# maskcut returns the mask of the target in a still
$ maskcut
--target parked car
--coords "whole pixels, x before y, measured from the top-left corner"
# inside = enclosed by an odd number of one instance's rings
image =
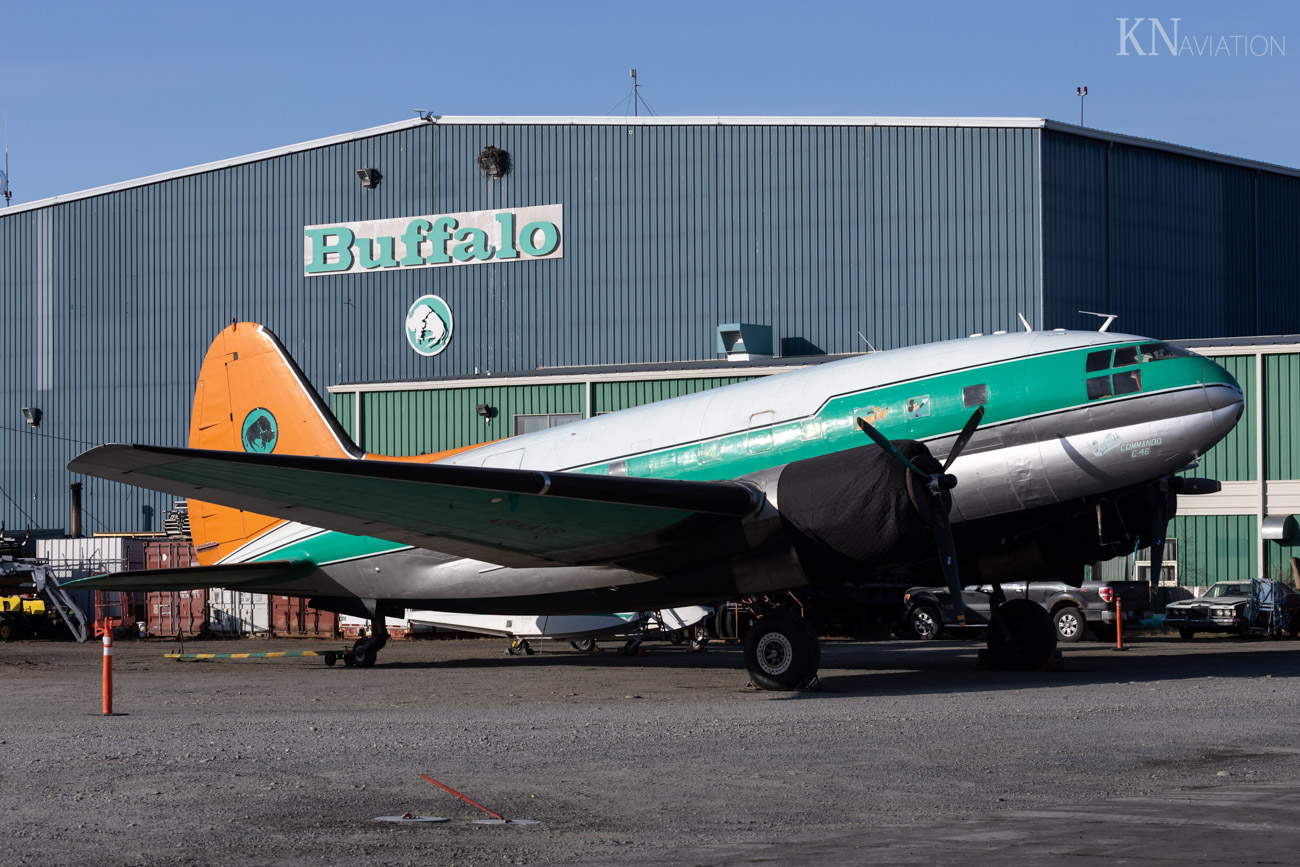
[[[1251,581],[1216,582],[1199,598],[1184,600],[1167,604],[1163,620],[1166,627],[1177,628],[1181,637],[1189,639],[1199,632],[1210,632],[1242,634],[1254,628],[1269,632],[1272,602],[1276,597],[1280,599],[1289,616],[1288,632],[1293,638],[1300,634],[1300,594],[1280,582],[1261,582],[1265,587],[1264,610],[1252,619],[1248,610],[1252,585]]]
[[[1001,585],[1006,599],[1028,598],[1042,605],[1053,617],[1059,641],[1068,642],[1081,641],[1090,629],[1100,638],[1109,638],[1113,633],[1116,621],[1116,600],[1120,600],[1126,626],[1133,625],[1150,616],[1150,589],[1146,582],[1086,582],[1077,588],[1059,581],[1007,582]],[[947,587],[915,587],[906,592],[904,603],[905,631],[914,637],[928,640],[939,637],[946,631],[960,632]],[[968,631],[986,627],[991,609],[990,598],[993,587],[987,584],[967,587],[963,592]]]

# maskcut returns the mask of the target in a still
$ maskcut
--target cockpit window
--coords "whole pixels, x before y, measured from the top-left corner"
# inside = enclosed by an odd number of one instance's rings
[[[1141,361],[1145,363],[1180,357],[1189,357],[1193,354],[1186,350],[1163,343],[1144,344],[1141,348]]]
[[[1116,395],[1133,394],[1141,390],[1140,371],[1134,370],[1113,374],[1113,393]]]
[[[1110,367],[1111,350],[1105,350],[1103,351],[1093,352],[1088,354],[1086,364],[1086,372],[1094,372],[1106,369]]]
[[[1138,348],[1135,346],[1116,348],[1113,366],[1118,367],[1133,365],[1138,363]]]
[[[1111,387],[1111,378],[1108,376],[1101,376],[1086,380],[1088,400],[1095,400],[1101,398],[1108,397],[1112,394]]]

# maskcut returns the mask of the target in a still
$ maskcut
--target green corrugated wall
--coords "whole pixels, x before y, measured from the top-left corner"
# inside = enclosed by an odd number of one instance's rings
[[[1179,540],[1179,583],[1184,586],[1206,586],[1222,580],[1250,580],[1257,575],[1256,547],[1257,519],[1253,516],[1178,516],[1171,523],[1168,536]]]
[[[1231,373],[1242,387],[1246,398],[1246,409],[1241,419],[1231,433],[1205,456],[1201,467],[1194,475],[1225,481],[1248,481],[1257,478],[1255,450],[1255,420],[1253,403],[1257,395],[1255,379],[1255,356],[1225,356],[1212,359]]]
[[[1294,431],[1300,400],[1300,354],[1264,355],[1265,402],[1264,406],[1265,460],[1268,480],[1300,479],[1300,439]]]

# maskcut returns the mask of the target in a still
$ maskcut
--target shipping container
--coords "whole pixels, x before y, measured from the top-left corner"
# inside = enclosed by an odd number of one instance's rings
[[[98,574],[111,573],[145,568],[144,539],[116,536],[99,537],[37,540],[36,557],[48,566],[59,583]]]
[[[338,634],[337,617],[333,612],[320,611],[307,605],[307,600],[299,597],[271,596],[270,601],[272,632],[277,637],[335,638]]]
[[[268,599],[266,595],[243,592],[222,588],[214,588],[209,592],[208,607],[208,629],[214,636],[229,637],[269,637],[271,632]]]
[[[184,568],[199,565],[191,541],[169,538],[167,539],[147,540],[144,547],[144,568],[151,569]]]
[[[207,590],[186,590],[188,591],[150,592],[146,594],[146,634],[155,637],[198,637],[206,634],[208,617],[207,610]]]
[[[120,591],[94,591],[94,636],[99,638],[110,633],[116,637],[137,636],[147,631],[147,625],[141,628],[140,623],[147,623],[147,603],[146,594]]]

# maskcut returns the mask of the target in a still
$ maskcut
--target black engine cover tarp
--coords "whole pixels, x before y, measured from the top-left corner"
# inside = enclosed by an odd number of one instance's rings
[[[813,581],[844,581],[856,578],[876,567],[917,562],[935,556],[933,532],[912,502],[907,489],[907,470],[882,448],[874,444],[792,463],[783,469],[778,484],[778,506],[784,528],[799,556],[802,566]],[[923,471],[938,472],[939,466],[923,443],[897,440],[894,445]],[[919,496],[929,496],[923,480],[914,481]]]

